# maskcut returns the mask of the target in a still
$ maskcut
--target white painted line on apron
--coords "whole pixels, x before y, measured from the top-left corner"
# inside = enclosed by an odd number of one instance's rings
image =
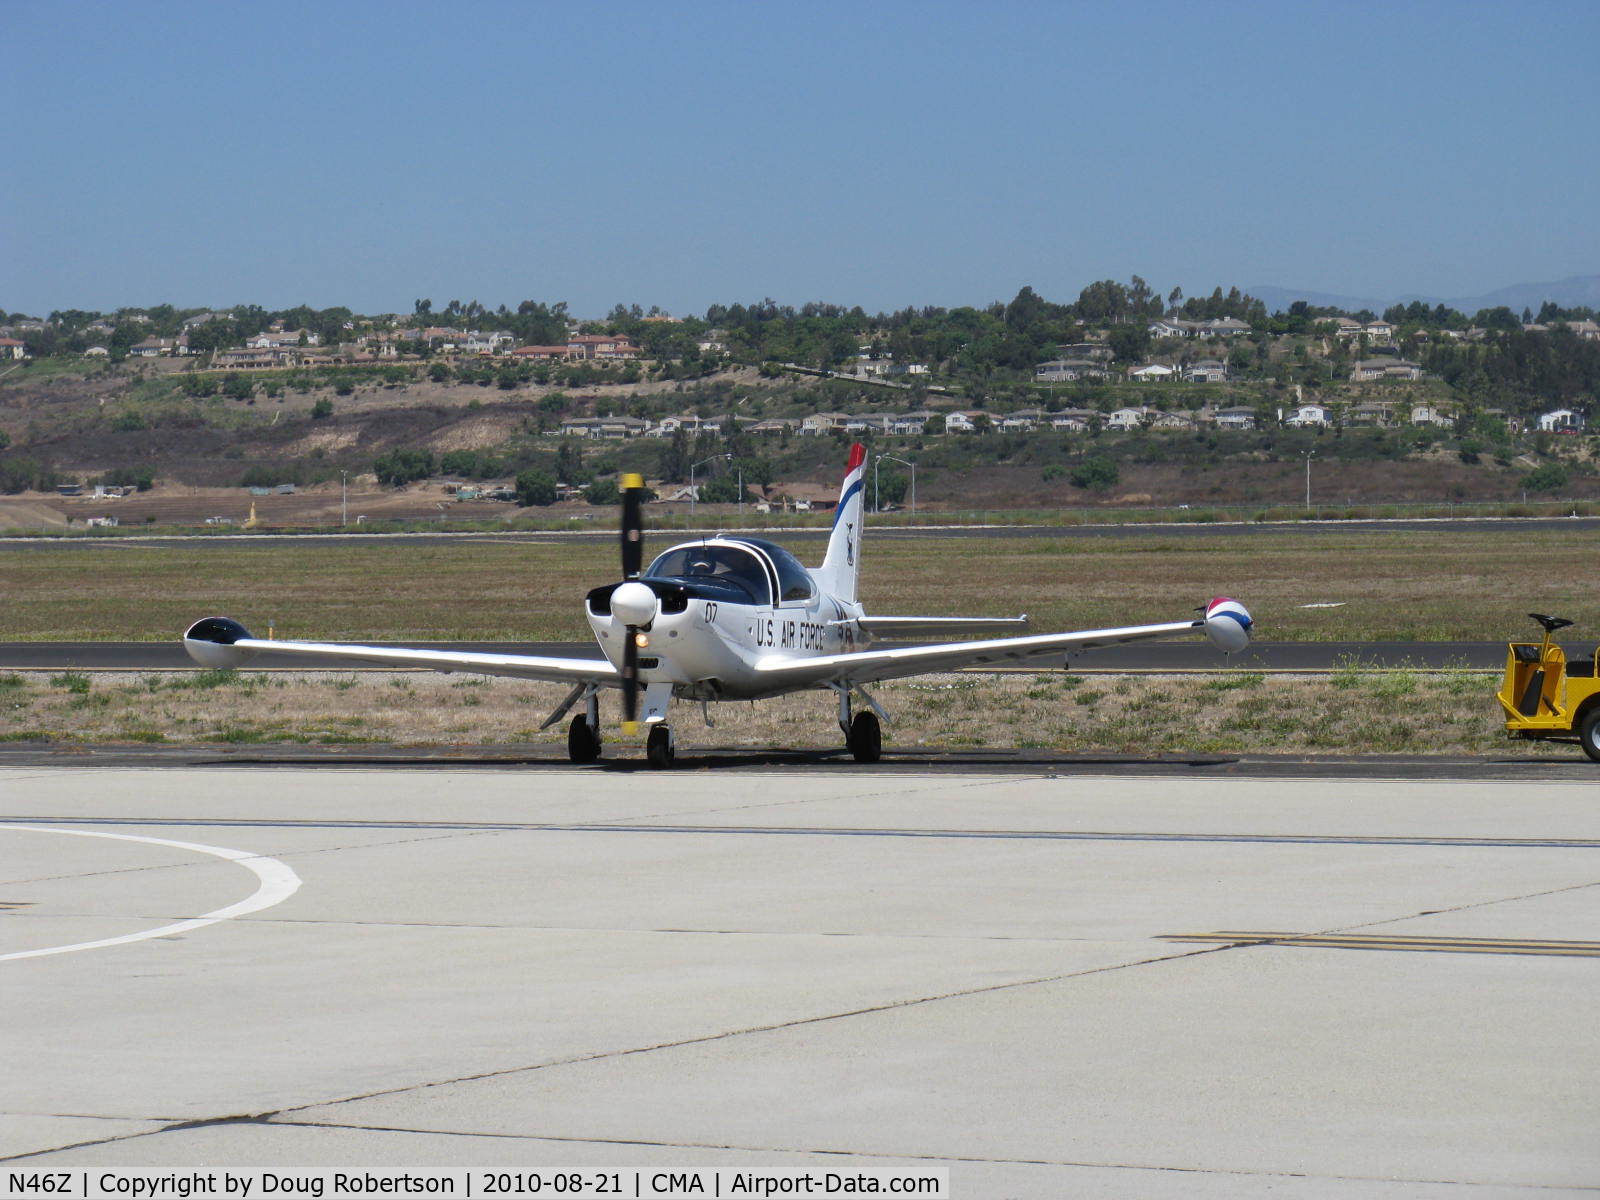
[[[0,955],[0,962],[103,948],[178,934],[269,908],[288,898],[301,886],[301,880],[289,866],[274,858],[222,847],[150,837],[105,832],[23,825],[5,825],[2,829],[103,838],[170,847],[209,855],[237,863],[255,874],[261,885],[246,899],[205,914],[141,932],[91,941]]]

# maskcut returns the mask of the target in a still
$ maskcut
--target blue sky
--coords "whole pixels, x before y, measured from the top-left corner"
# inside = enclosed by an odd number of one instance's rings
[[[690,314],[716,302],[825,300],[876,309],[1008,299],[1024,284],[1063,300],[1096,278],[1142,276],[1158,289],[1270,284],[1365,296],[1474,294],[1512,283],[1600,272],[1599,5],[1590,0],[1506,3],[883,3],[546,5],[529,3],[9,4],[0,93],[10,116],[0,198],[0,309],[33,312],[130,304],[326,306],[409,312],[414,298],[505,303],[566,300],[578,315],[599,315],[621,300]]]

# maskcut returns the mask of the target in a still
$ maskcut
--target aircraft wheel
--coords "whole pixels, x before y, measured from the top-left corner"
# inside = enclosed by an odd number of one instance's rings
[[[1590,707],[1581,720],[1579,726],[1580,743],[1586,755],[1592,760],[1600,763],[1600,703]]]
[[[573,718],[569,725],[568,736],[568,750],[570,760],[575,763],[585,764],[594,762],[600,757],[601,741],[595,730],[590,726],[586,717],[580,715]]]
[[[666,768],[672,766],[675,756],[670,732],[665,725],[657,725],[651,728],[647,742],[647,760],[653,768]]]
[[[882,743],[880,723],[875,713],[867,710],[857,714],[852,721],[847,744],[856,761],[866,763],[876,762],[880,760]]]

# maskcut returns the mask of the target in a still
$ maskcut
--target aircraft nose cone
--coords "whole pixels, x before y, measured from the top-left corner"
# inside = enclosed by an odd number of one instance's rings
[[[633,580],[619,585],[611,595],[611,610],[613,615],[626,626],[646,626],[652,623],[658,611],[657,595],[646,585]]]

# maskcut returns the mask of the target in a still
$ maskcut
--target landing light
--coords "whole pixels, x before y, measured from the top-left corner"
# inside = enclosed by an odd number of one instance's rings
[[[649,644],[649,638],[648,634],[642,632],[635,635],[635,643],[638,648],[643,649],[648,648]]]

